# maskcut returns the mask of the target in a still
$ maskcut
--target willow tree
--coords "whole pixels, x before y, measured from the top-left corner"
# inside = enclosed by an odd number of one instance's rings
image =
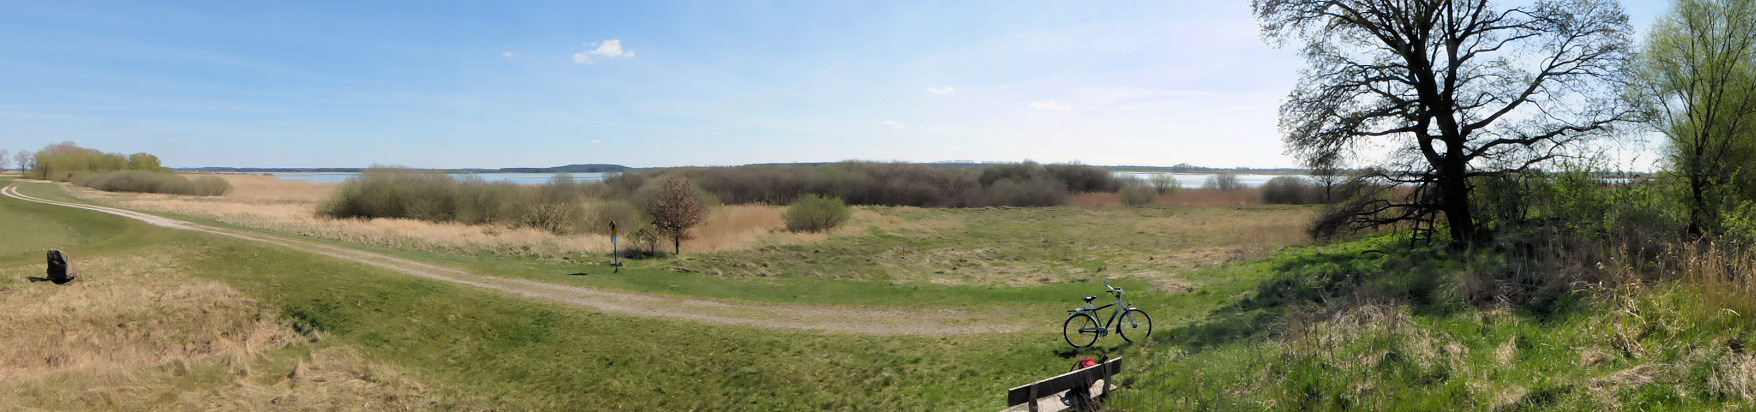
[[[1690,206],[1689,232],[1699,235],[1718,225],[1718,212],[1737,201],[1756,197],[1756,153],[1756,0],[1679,0],[1668,15],[1658,21],[1637,60],[1634,89],[1650,111],[1649,123],[1666,137],[1668,162],[1681,174],[1688,187]]]
[[[1354,222],[1372,225],[1443,215],[1455,245],[1467,246],[1482,238],[1471,209],[1472,177],[1521,172],[1570,154],[1572,149],[1629,117],[1614,85],[1628,59],[1627,18],[1616,3],[1602,0],[1552,0],[1501,8],[1485,0],[1254,0],[1253,7],[1265,39],[1278,46],[1291,42],[1301,43],[1308,66],[1279,112],[1288,151],[1313,167],[1331,167],[1345,163],[1378,163],[1386,179],[1421,184],[1421,195],[1406,199],[1391,198],[1358,208]]]

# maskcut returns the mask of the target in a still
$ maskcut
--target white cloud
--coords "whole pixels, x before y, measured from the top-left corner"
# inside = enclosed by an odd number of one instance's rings
[[[585,43],[586,45],[595,47],[595,49],[576,53],[573,56],[573,61],[577,63],[588,64],[594,64],[593,56],[597,56],[603,58],[631,58],[635,56],[635,52],[631,50],[624,50],[621,45],[619,39],[611,39],[600,42]]]
[[[591,143],[596,144],[602,143],[601,142],[601,140],[595,139],[591,141]]]
[[[1034,101],[1030,102],[1030,106],[1034,108],[1047,110],[1066,111],[1073,109],[1072,107],[1066,104],[1053,100],[1047,101]]]
[[[893,120],[886,120],[879,123],[883,125],[888,126],[899,129],[903,129],[907,127],[907,125]]]
[[[951,86],[947,86],[942,88],[929,88],[927,89],[930,93],[935,94],[950,94],[955,92],[955,88]]]
[[[514,53],[510,51],[506,51],[501,55],[506,58],[510,58],[514,57]]]

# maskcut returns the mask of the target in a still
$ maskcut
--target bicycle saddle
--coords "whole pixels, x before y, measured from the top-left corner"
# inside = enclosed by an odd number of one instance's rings
[[[1097,296],[1086,296],[1088,297],[1084,297],[1084,301],[1088,303],[1091,303],[1095,298],[1096,300]]]

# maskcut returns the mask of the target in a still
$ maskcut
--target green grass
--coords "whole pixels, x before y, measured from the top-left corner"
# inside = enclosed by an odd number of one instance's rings
[[[47,249],[60,249],[75,255],[139,246],[145,241],[141,236],[146,224],[128,220],[79,221],[78,225],[66,223],[91,212],[56,206],[18,201],[6,197],[6,202],[0,204],[0,227],[5,228],[5,240],[0,242],[0,263],[20,261],[42,262]],[[15,177],[0,177],[0,187],[11,184]],[[25,191],[32,195],[48,190]],[[33,184],[25,184],[25,188],[39,189]],[[48,188],[55,188],[50,185],[39,185]]]
[[[688,262],[661,264],[738,277],[766,276],[862,280],[915,284],[945,281],[957,284],[998,285],[1073,282],[1133,275],[1156,277],[1172,276],[1197,262],[1185,253],[1217,248],[1249,256],[1252,248],[1262,248],[1261,234],[1218,226],[1304,214],[1304,207],[1177,207],[1121,208],[1073,207],[939,209],[868,207],[883,214],[900,216],[905,221],[936,228],[911,228],[906,223],[895,229],[873,228],[865,232],[832,235],[822,242],[805,245],[767,245],[758,249],[696,254]],[[1147,225],[1156,219],[1167,223]],[[1293,228],[1296,237],[1302,229]]]
[[[1578,294],[1573,304],[1482,310],[1463,302],[1456,287],[1464,258],[1478,255],[1403,248],[1389,239],[1379,238],[1328,247],[1288,251],[1262,263],[1220,268],[1266,281],[1223,307],[1156,338],[1159,349],[1145,355],[1145,369],[1117,402],[1125,410],[1456,410],[1746,409],[1756,391],[1756,358],[1744,348],[1756,332],[1756,325],[1745,315],[1706,300],[1702,291],[1686,283],[1660,282],[1648,286]],[[1362,253],[1371,248],[1391,253]]]

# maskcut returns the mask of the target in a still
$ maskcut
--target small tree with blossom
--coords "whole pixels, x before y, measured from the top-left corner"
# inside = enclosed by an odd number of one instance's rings
[[[662,190],[649,206],[653,221],[653,227],[672,239],[675,253],[680,253],[680,241],[687,236],[688,230],[705,220],[709,209],[701,195],[687,179],[681,177],[673,176],[667,179]]]

